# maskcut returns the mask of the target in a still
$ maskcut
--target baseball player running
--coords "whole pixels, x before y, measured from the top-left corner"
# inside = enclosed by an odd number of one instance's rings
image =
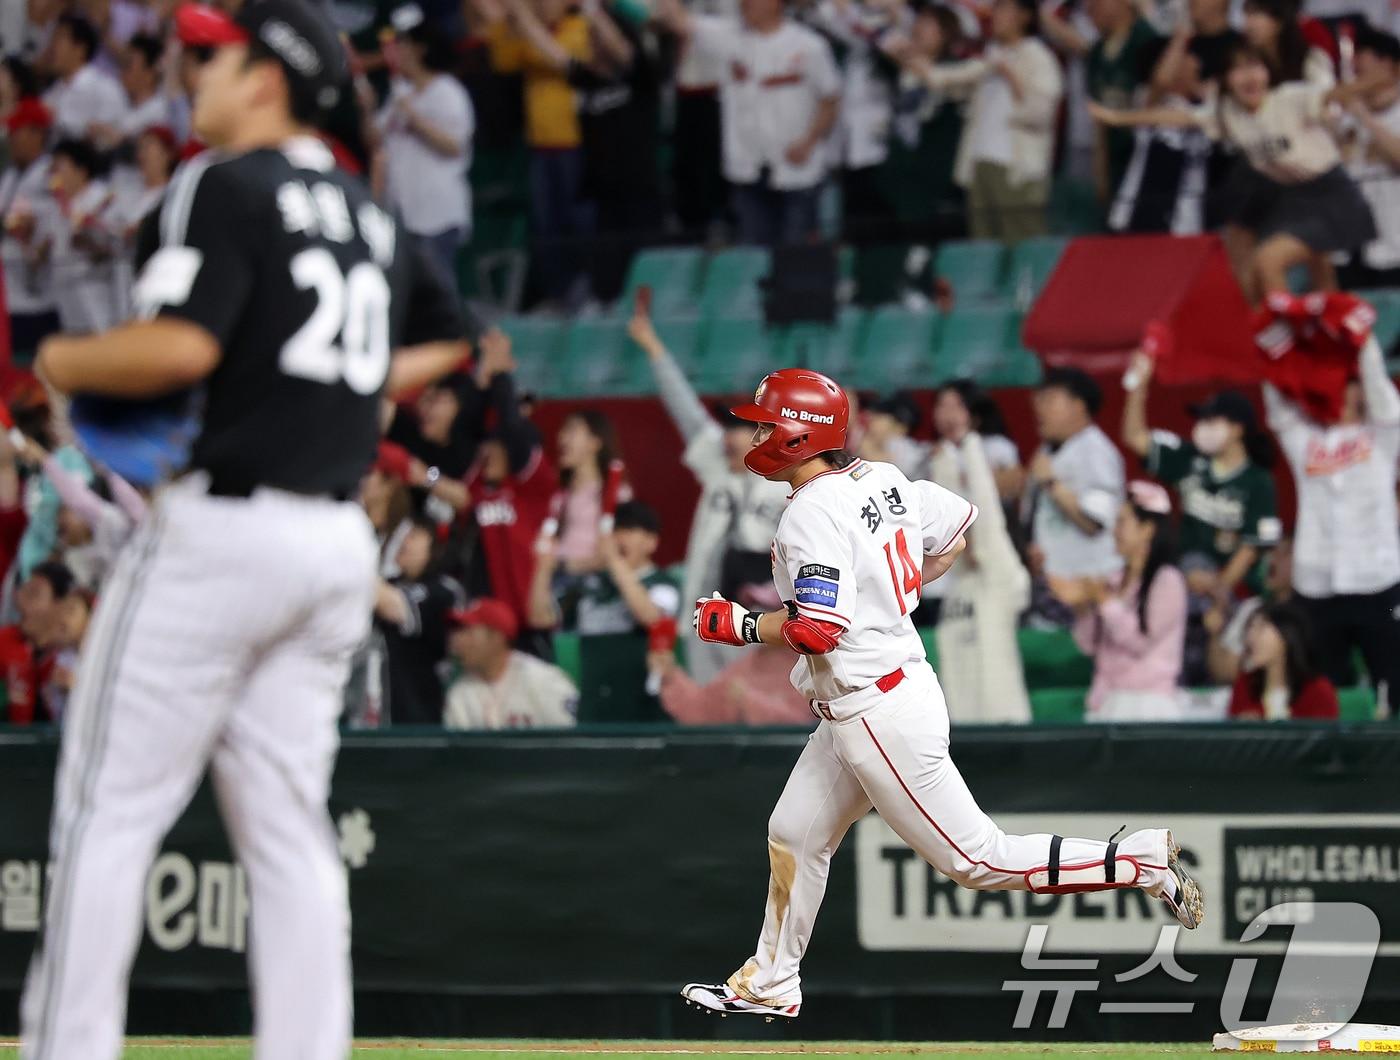
[[[694,620],[700,638],[720,643],[786,645],[798,654],[791,680],[820,718],[769,820],[770,883],[763,927],[754,955],[722,985],[688,984],[681,992],[687,1002],[709,1011],[795,1018],[802,1003],[799,969],[825,889],[830,859],[849,827],[873,807],[906,843],[939,871],[967,887],[1065,893],[1135,887],[1163,900],[1184,928],[1193,929],[1203,920],[1203,896],[1179,863],[1177,847],[1167,829],[1138,830],[1117,843],[1040,834],[1009,836],[981,811],[949,756],[949,722],[943,695],[911,620],[924,577],[938,578],[954,564],[978,511],[968,501],[929,481],[910,481],[894,465],[858,460],[844,451],[849,411],[845,394],[831,379],[810,370],[786,369],[766,376],[752,402],[733,409],[734,414],[758,425],[745,463],[753,473],[790,483],[790,498],[773,543],[774,580],[786,609],[758,614],[717,596],[697,602]]]
[[[348,659],[368,630],[374,594],[376,546],[368,519],[352,498],[375,453],[380,393],[446,372],[465,352],[456,297],[392,217],[377,206],[361,183],[336,170],[330,151],[310,132],[345,80],[343,49],[328,21],[304,0],[254,0],[233,20],[210,9],[181,8],[176,22],[185,46],[203,61],[193,118],[197,136],[215,147],[181,169],[138,242],[144,260],[134,294],[141,319],[97,336],[52,338],[41,351],[40,369],[62,391],[145,399],[198,386],[205,407],[188,472],[158,493],[148,517],[119,557],[92,622],[64,729],[51,834],[53,866],[45,932],[22,999],[23,1055],[28,1060],[113,1060],[120,1053],[128,973],[141,933],[144,884],[157,847],[209,766],[227,831],[248,876],[252,912],[250,962],[259,1060],[338,1060],[349,1054],[351,1018],[347,887],[326,805]],[[422,346],[390,361],[392,348],[419,339]]]

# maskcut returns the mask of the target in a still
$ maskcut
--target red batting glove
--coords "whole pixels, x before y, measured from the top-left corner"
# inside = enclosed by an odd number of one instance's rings
[[[697,600],[693,618],[693,625],[701,641],[738,646],[758,642],[757,621],[759,616],[740,605],[724,599],[717,591],[712,597]]]

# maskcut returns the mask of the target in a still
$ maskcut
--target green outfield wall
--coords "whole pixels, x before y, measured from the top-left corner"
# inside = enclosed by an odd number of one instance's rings
[[[1239,942],[1250,919],[1279,902],[1303,899],[1360,902],[1377,912],[1383,936],[1366,1003],[1376,1020],[1391,1022],[1400,1003],[1400,727],[1374,726],[1083,726],[956,730],[952,751],[979,800],[1008,830],[1108,837],[1120,827],[1172,826],[1208,892],[1208,922],[1173,947],[1188,982],[1159,970],[1114,981],[1144,964],[1170,922],[1161,906],[1132,892],[1060,897],[963,892],[925,866],[873,815],[854,828],[833,863],[829,891],[805,969],[807,1008],[799,1025],[761,1031],[811,1037],[1001,1037],[1189,1038],[1216,1029],[1222,984],[1235,957],[1259,958],[1254,991],[1265,1009],[1289,929],[1272,927],[1258,942]],[[347,735],[330,803],[351,880],[359,1025],[362,1033],[652,1035],[717,1033],[671,1000],[679,983],[724,976],[748,956],[760,923],[766,884],[765,820],[807,735],[796,730],[667,730],[504,735],[419,732]],[[204,787],[173,831],[147,883],[144,942],[134,975],[133,1026],[154,1032],[235,1031],[246,1023],[247,889]],[[13,730],[0,734],[0,990],[11,1000],[21,983],[46,893],[46,833],[58,739],[48,732]],[[1031,1029],[1011,1028],[1022,994],[1004,983],[1058,977],[1097,982],[1074,997],[1063,1031],[1045,1029],[1048,994]],[[1047,925],[1041,956],[1096,961],[1089,971],[1047,972],[1023,968],[1025,939],[1034,924]],[[1191,1004],[1190,1012],[1133,1016],[1101,1007],[1149,1003]],[[13,1025],[13,1005],[0,1008],[0,1030]]]

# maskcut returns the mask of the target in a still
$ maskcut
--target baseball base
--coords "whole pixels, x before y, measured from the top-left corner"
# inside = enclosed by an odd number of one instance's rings
[[[1352,1052],[1375,1054],[1400,1054],[1400,1026],[1354,1023],[1299,1023],[1288,1025],[1257,1028],[1216,1034],[1213,1038],[1213,1051],[1226,1051],[1285,1053]]]

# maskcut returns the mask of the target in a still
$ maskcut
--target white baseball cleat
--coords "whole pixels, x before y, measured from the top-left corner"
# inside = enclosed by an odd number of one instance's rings
[[[1163,900],[1181,925],[1190,931],[1196,928],[1204,921],[1204,899],[1199,886],[1181,864],[1179,859],[1180,849],[1169,830],[1167,836],[1167,868],[1175,879],[1177,890],[1174,898],[1163,894]]]
[[[692,983],[681,989],[681,994],[687,1005],[709,1013],[717,1013],[723,1018],[732,1013],[762,1016],[766,1022],[771,1022],[776,1018],[793,1019],[800,1013],[800,1003],[784,1006],[777,1006],[753,1002],[739,996],[725,984],[715,985]]]

